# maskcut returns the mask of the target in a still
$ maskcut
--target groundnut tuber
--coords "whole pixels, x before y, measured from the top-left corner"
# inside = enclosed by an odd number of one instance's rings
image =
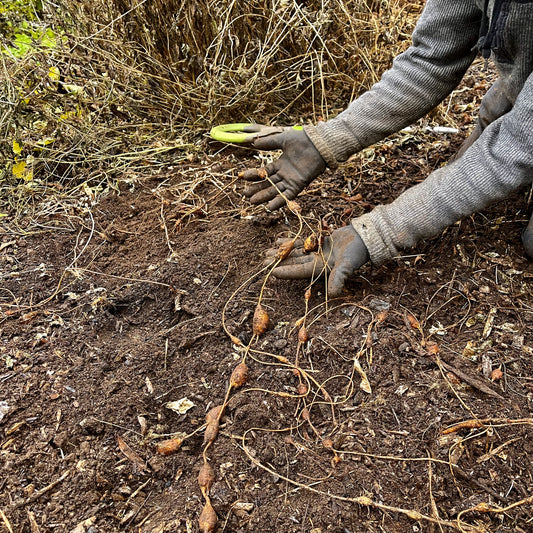
[[[208,446],[213,443],[216,438],[218,434],[219,428],[219,423],[216,418],[207,424],[204,435],[204,444]]]
[[[201,533],[211,533],[215,530],[217,523],[217,517],[215,512],[208,498],[205,505],[199,518],[199,528]]]
[[[303,247],[305,253],[310,253],[317,250],[318,248],[318,239],[316,235],[312,234],[305,239]]]
[[[209,492],[215,480],[215,476],[214,471],[210,464],[205,461],[199,472],[197,480],[200,488],[204,497],[209,494]]]
[[[297,390],[298,390],[298,394],[302,396],[307,395],[308,391],[308,387],[303,383],[300,383]]]
[[[298,341],[303,344],[303,343],[307,342],[309,337],[307,328],[304,326],[302,326],[299,331],[298,334]]]
[[[270,323],[268,313],[263,309],[262,305],[258,303],[254,313],[253,320],[253,333],[258,336],[262,335],[266,332],[268,328]]]
[[[246,383],[248,379],[248,369],[247,365],[242,361],[233,371],[230,380],[230,386],[235,387],[240,387]]]
[[[295,244],[294,240],[289,240],[291,241],[286,241],[282,243],[279,247],[277,251],[277,257],[281,260],[283,260],[287,258],[290,253],[293,249]]]
[[[290,200],[287,203],[287,207],[292,211],[296,213],[302,212],[301,211],[301,207],[296,201]]]
[[[208,425],[214,421],[218,421],[222,414],[221,413],[224,408],[224,405],[220,405],[212,408],[206,415],[206,422]]]
[[[182,444],[184,439],[182,438],[172,438],[160,442],[156,444],[156,449],[157,453],[164,455],[169,455],[174,453],[178,451]]]

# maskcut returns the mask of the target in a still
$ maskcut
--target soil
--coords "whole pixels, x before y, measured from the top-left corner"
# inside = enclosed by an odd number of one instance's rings
[[[304,294],[309,284],[267,279],[262,301],[272,326],[260,339],[252,338],[252,317],[265,278],[261,255],[280,237],[295,234],[299,220],[286,209],[273,214],[247,204],[234,171],[259,164],[245,151],[212,145],[205,159],[165,170],[145,182],[125,182],[85,208],[43,215],[30,235],[5,231],[0,240],[2,283],[0,290],[0,530],[19,532],[196,532],[204,501],[196,479],[202,463],[204,420],[208,410],[223,403],[231,372],[245,352],[231,341],[224,327],[248,349],[249,382],[231,393],[217,439],[206,453],[217,477],[209,495],[218,519],[217,532],[326,533],[468,531],[533,532],[531,497],[533,490],[533,320],[532,265],[524,258],[519,234],[528,219],[528,190],[458,223],[395,262],[378,268],[365,266],[349,284],[344,298],[325,302],[322,280],[314,283],[307,315]],[[455,101],[450,107],[462,135],[420,131],[401,134],[356,157],[335,172],[329,172],[297,200],[311,228],[336,228],[380,203],[390,201],[451,157],[467,130],[469,117]],[[190,435],[172,455],[157,454],[156,444],[176,433]],[[483,78],[466,78],[471,101],[485,87]],[[297,321],[305,316],[310,340],[299,346]],[[166,406],[184,397],[194,405],[182,415]],[[468,427],[445,429],[463,421],[475,421]],[[308,383],[307,393],[298,390],[301,380]],[[297,353],[302,373],[294,372]]]

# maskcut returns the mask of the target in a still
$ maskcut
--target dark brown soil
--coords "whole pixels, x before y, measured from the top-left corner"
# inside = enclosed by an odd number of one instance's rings
[[[218,531],[300,533],[453,531],[452,523],[492,532],[533,532],[532,506],[522,501],[533,494],[533,329],[532,265],[523,258],[519,232],[528,218],[528,190],[458,224],[397,262],[380,268],[365,267],[349,285],[346,298],[325,303],[321,281],[314,286],[307,318],[310,340],[300,351],[300,365],[312,378],[307,396],[298,398],[299,379],[292,370],[298,347],[296,321],[305,315],[305,282],[267,281],[263,302],[273,325],[248,354],[249,383],[232,394],[219,435],[207,454],[217,476],[210,497],[218,518]],[[1,237],[0,338],[0,532],[195,532],[204,501],[196,480],[202,461],[203,423],[206,412],[223,400],[230,374],[243,356],[222,329],[223,308],[228,330],[246,344],[251,340],[251,319],[263,283],[262,254],[278,237],[298,230],[297,220],[290,212],[268,213],[241,200],[242,184],[233,184],[233,169],[257,163],[229,149],[202,161],[174,168],[146,183],[125,184],[89,210],[54,215],[40,221],[43,231],[26,236],[7,232]],[[375,205],[392,199],[445,161],[461,139],[432,133],[401,135],[331,173],[299,199],[303,214],[316,224],[320,217],[333,229]],[[173,456],[158,455],[154,445],[170,433],[194,433]],[[195,406],[181,415],[165,407],[168,402],[187,397]],[[368,377],[372,392],[364,392],[353,361],[357,358]],[[485,422],[443,435],[448,426],[471,419]],[[419,512],[442,524],[407,516],[399,510]],[[492,510],[476,509],[483,502]],[[289,365],[272,356],[287,357]]]

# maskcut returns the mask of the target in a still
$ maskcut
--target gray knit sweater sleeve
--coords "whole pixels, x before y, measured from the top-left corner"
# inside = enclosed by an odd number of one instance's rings
[[[320,123],[315,127],[306,125],[305,130],[330,167],[348,159],[350,155],[382,139],[419,119],[441,102],[459,83],[475,56],[474,48],[477,43],[482,14],[475,0],[428,0],[413,34],[411,47],[395,59],[392,66],[372,88],[350,104],[348,108],[333,119]]]
[[[494,201],[505,199],[514,190],[533,182],[533,72],[525,82],[512,110],[488,126],[477,140],[460,159],[434,172],[423,182],[407,190],[390,204],[377,207],[371,212],[352,221],[352,225],[360,235],[369,250],[372,262],[380,264],[398,255],[398,251],[412,246],[424,238],[435,236],[452,223],[481,209]]]

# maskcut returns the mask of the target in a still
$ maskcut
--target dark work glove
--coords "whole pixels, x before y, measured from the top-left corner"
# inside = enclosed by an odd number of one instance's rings
[[[250,169],[243,172],[240,176],[247,180],[259,182],[249,186],[244,190],[244,195],[250,199],[251,203],[257,204],[269,201],[267,208],[271,210],[276,210],[285,204],[285,199],[292,200],[313,180],[326,169],[326,163],[305,132],[301,129],[283,128],[281,132],[263,136],[259,135],[253,142],[252,146],[261,150],[275,150],[280,149],[284,152],[277,160],[269,164],[263,169]],[[253,132],[253,125],[243,130]],[[268,179],[264,178],[265,169],[269,177]],[[285,198],[278,193],[282,192]]]
[[[350,225],[335,230],[326,238],[320,250],[310,254],[305,253],[300,241],[296,241],[296,246],[292,251],[287,259],[283,260],[273,271],[273,275],[280,279],[297,279],[316,278],[327,270],[329,274],[327,290],[329,296],[335,297],[341,294],[346,281],[353,273],[370,259],[368,251],[359,234]],[[267,258],[266,262],[271,264],[278,253],[278,249],[271,249],[266,252]]]

